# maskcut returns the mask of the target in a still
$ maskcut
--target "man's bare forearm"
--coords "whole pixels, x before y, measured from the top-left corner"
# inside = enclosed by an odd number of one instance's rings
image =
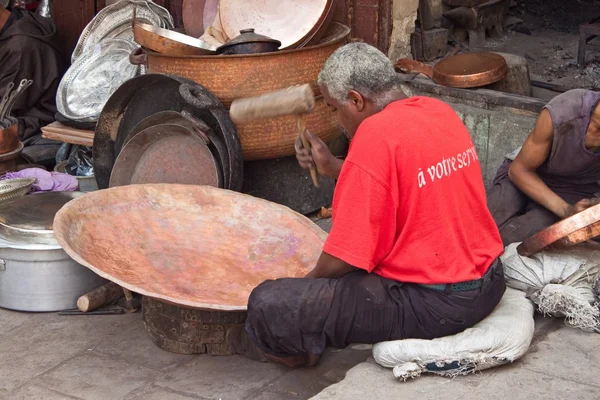
[[[310,273],[306,275],[306,278],[311,278],[315,279],[320,278],[339,278],[354,270],[354,267],[340,259],[325,252],[322,252],[316,266]]]
[[[519,189],[531,199],[549,210],[561,218],[568,217],[568,210],[570,205],[547,186],[542,180],[536,172],[525,169],[513,164],[509,172],[509,178]]]

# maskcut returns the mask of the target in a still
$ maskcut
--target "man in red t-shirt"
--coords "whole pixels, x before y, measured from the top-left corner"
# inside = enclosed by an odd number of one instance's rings
[[[502,266],[498,258],[503,251],[502,239],[488,210],[478,157],[467,129],[450,106],[436,99],[424,97],[407,98],[400,89],[392,64],[383,53],[366,44],[354,43],[337,50],[326,63],[319,76],[320,89],[329,106],[336,111],[351,143],[346,161],[335,159],[321,140],[309,133],[312,150],[310,154],[297,142],[297,157],[302,167],[316,166],[321,173],[338,179],[333,202],[333,226],[316,266],[305,278],[288,278],[264,282],[253,291],[249,299],[246,329],[229,333],[228,341],[238,353],[256,359],[266,359],[293,367],[314,365],[327,346],[342,348],[352,343],[371,343],[408,338],[430,339],[458,333],[472,326],[490,314],[499,302],[505,290]]]

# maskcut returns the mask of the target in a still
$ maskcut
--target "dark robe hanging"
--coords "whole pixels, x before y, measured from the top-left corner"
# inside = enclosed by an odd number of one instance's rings
[[[26,146],[45,144],[49,142],[41,138],[40,128],[54,121],[56,110],[55,100],[57,88],[66,67],[60,49],[56,26],[51,20],[19,8],[13,8],[6,24],[0,31],[0,95],[4,95],[7,85],[12,81],[17,88],[22,79],[32,79],[34,84],[26,90],[14,106],[11,114],[19,120],[19,136]]]

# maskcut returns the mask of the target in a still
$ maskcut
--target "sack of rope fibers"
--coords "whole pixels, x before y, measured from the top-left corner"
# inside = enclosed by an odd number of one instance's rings
[[[518,243],[509,245],[501,258],[503,262],[507,286],[526,292],[531,300],[535,303],[542,314],[560,317],[564,317],[567,325],[589,331],[593,331],[600,323],[600,311],[595,304],[594,287],[600,271],[600,251],[583,244],[559,250],[548,250],[537,253],[530,257],[520,256],[517,252]]]
[[[515,361],[524,355],[529,348],[534,332],[533,306],[523,292],[508,288],[495,310],[486,318],[474,326],[458,334],[430,340],[411,339],[383,342],[373,345],[373,355],[376,362],[383,367],[392,368],[394,377],[405,381],[409,378],[416,378],[425,372],[452,377],[490,368]]]

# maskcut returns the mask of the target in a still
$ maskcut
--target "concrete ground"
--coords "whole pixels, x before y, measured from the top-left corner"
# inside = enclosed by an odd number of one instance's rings
[[[278,400],[307,399],[317,395],[316,400],[341,399],[418,398],[423,400],[445,398],[480,399],[598,399],[600,393],[600,335],[582,332],[565,326],[561,321],[538,318],[535,338],[530,352],[521,360],[511,365],[453,379],[425,376],[409,382],[396,382],[391,372],[368,361],[372,352],[363,346],[329,351],[318,366],[312,369],[290,370],[270,364],[255,363],[239,357],[186,356],[168,353],[155,346],[147,335],[139,313],[113,316],[59,316],[55,314],[29,314],[0,310],[0,400],[56,400],[61,399],[138,400],[236,399]]]

